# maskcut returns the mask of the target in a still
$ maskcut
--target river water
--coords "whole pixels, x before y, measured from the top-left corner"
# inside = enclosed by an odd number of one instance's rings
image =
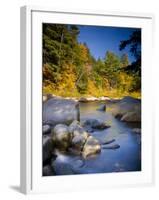
[[[137,171],[141,171],[141,139],[140,135],[133,132],[131,128],[136,128],[140,127],[140,123],[124,123],[113,117],[111,110],[113,106],[113,103],[108,103],[106,112],[98,111],[97,108],[105,103],[101,102],[88,102],[86,103],[80,103],[80,118],[81,122],[87,119],[100,119],[107,122],[112,127],[102,130],[98,131],[94,131],[91,135],[92,135],[96,138],[103,143],[104,141],[108,141],[115,138],[115,142],[114,142],[108,146],[116,144],[120,145],[120,148],[114,150],[110,149],[102,149],[101,153],[97,154],[96,156],[88,158],[89,159],[84,160],[84,164],[80,161],[84,159],[78,156],[65,155],[67,156],[62,155],[57,158],[56,163],[57,175],[74,174],[78,174],[101,173],[120,172]],[[71,170],[70,168],[71,165]]]

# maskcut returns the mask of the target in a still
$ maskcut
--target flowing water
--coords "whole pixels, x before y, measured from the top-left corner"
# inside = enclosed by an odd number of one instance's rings
[[[133,132],[131,128],[136,128],[140,127],[140,123],[125,123],[120,121],[112,116],[111,111],[112,106],[113,108],[113,103],[107,103],[107,112],[98,111],[97,108],[105,103],[101,102],[88,102],[86,103],[80,103],[80,118],[81,122],[87,119],[100,119],[107,122],[111,127],[103,130],[95,131],[90,134],[97,138],[102,143],[111,139],[115,139],[114,143],[108,145],[119,144],[120,148],[114,150],[110,149],[102,149],[101,153],[93,157],[91,157],[85,160],[78,156],[64,155],[57,157],[55,169],[56,167],[58,175],[71,174],[80,174],[99,173],[118,172],[137,171],[141,171],[141,139],[140,135]]]

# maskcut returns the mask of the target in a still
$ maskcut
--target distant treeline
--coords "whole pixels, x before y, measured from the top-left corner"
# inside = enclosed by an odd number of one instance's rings
[[[104,58],[96,60],[91,54],[89,49],[86,43],[78,43],[78,35],[80,32],[77,25],[73,25],[51,24],[43,24],[43,93],[52,93],[56,95],[65,96],[74,96],[76,97],[92,95],[97,97],[102,96],[113,96],[117,97],[127,95],[140,96],[141,82],[141,32],[138,30],[134,31],[128,40],[123,40],[119,45],[120,50],[124,49],[128,45],[130,46],[130,50],[133,55],[136,61],[132,63],[129,62],[128,55],[124,54],[120,57],[116,55],[111,51],[107,51]]]

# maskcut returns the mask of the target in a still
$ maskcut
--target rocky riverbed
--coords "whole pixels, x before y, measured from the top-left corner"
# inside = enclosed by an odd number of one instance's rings
[[[64,99],[60,97],[47,96],[44,100],[43,105],[43,176],[56,175],[79,174],[112,172],[129,171],[137,171],[141,170],[141,102],[139,99],[135,99],[131,97],[126,97],[120,100],[105,99],[103,100],[79,101],[76,99]]]

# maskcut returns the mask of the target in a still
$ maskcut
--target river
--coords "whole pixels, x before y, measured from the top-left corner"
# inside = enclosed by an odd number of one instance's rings
[[[87,119],[100,119],[107,122],[112,127],[102,130],[98,131],[94,131],[91,135],[92,135],[100,141],[102,142],[110,140],[115,138],[115,142],[111,144],[119,144],[121,147],[115,150],[109,149],[102,149],[101,153],[93,157],[89,158],[85,160],[83,166],[80,161],[83,160],[81,157],[68,155],[57,158],[56,163],[57,175],[74,174],[104,173],[119,172],[137,171],[141,171],[141,136],[133,132],[131,128],[136,128],[140,127],[140,123],[125,123],[113,117],[111,113],[111,110],[113,106],[113,103],[108,103],[107,106],[106,112],[98,111],[97,108],[101,105],[105,103],[97,101],[95,102],[89,102],[85,103],[81,102],[80,105],[80,121],[82,122]],[[71,165],[71,170],[66,166],[67,164]]]

